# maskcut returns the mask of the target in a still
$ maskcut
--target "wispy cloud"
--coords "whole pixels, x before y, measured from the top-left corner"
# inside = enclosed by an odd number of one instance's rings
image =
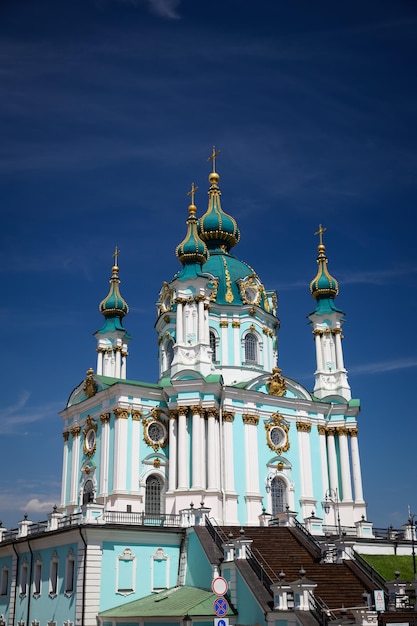
[[[352,284],[363,284],[384,285],[391,280],[396,278],[400,278],[405,276],[409,276],[413,274],[417,274],[417,266],[401,266],[401,267],[385,269],[374,271],[364,271],[342,275],[342,272],[339,277],[343,285]]]
[[[349,368],[349,373],[357,375],[375,374],[417,367],[417,358],[413,357],[406,357],[385,361],[379,361],[361,365],[353,366]]]
[[[160,16],[164,18],[173,19],[179,19],[179,15],[176,8],[180,5],[180,0],[147,0],[150,10],[155,14]]]
[[[27,405],[30,395],[29,391],[23,391],[15,404],[0,410],[0,434],[5,435],[17,434],[18,433],[22,434],[22,426],[28,425],[37,422],[50,419],[55,418],[59,410],[62,409],[62,403],[56,402],[51,402],[35,407],[28,407]]]
[[[45,512],[47,513],[51,512],[53,508],[57,503],[56,501],[42,501],[37,498],[32,498],[24,505],[20,507],[20,510],[24,511],[28,513],[41,513]]]

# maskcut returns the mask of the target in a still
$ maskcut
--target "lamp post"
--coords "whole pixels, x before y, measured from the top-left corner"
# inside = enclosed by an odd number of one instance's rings
[[[415,544],[415,537],[416,525],[415,521],[414,521],[417,515],[417,514],[412,514],[410,508],[409,509],[409,513],[408,522],[411,534],[412,560],[413,558],[413,569],[414,581],[417,580],[416,573],[416,565]]]
[[[326,490],[323,505],[324,510],[327,515],[330,511],[330,504],[332,503],[334,507],[337,519],[337,526],[339,538],[340,540],[342,536],[342,531],[340,519],[339,500],[337,488],[335,489],[330,488]]]

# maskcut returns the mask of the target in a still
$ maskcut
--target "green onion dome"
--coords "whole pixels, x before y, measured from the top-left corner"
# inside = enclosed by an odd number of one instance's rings
[[[188,208],[189,216],[187,220],[188,229],[185,239],[176,247],[176,254],[183,266],[188,265],[193,265],[198,264],[202,265],[207,261],[208,255],[207,245],[205,243],[199,236],[197,230],[197,220],[196,216],[197,208],[193,201]],[[195,189],[193,185],[193,194]]]
[[[210,187],[208,193],[209,198],[207,212],[199,219],[198,226],[198,232],[201,239],[207,243],[209,251],[218,248],[228,251],[240,241],[240,233],[236,221],[222,210],[220,198],[221,192],[218,185],[219,175],[216,171],[212,171],[209,176]]]
[[[318,247],[318,255],[317,262],[319,267],[317,274],[310,284],[310,290],[312,295],[316,300],[327,299],[334,299],[338,294],[338,283],[336,279],[329,274],[327,267],[328,260],[325,253],[325,246],[321,241]]]
[[[120,293],[119,286],[120,282],[119,275],[119,268],[117,264],[117,257],[119,253],[117,247],[115,253],[115,264],[112,268],[112,275],[110,281],[110,287],[108,295],[99,303],[99,309],[106,319],[113,318],[123,318],[128,313],[129,309],[128,305]]]

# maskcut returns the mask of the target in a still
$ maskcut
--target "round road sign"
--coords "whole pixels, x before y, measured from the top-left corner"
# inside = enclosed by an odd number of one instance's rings
[[[225,595],[227,593],[228,589],[228,584],[226,580],[222,577],[217,577],[213,580],[212,585],[212,590],[216,595],[221,596]]]
[[[217,616],[222,617],[226,615],[228,611],[229,606],[225,598],[221,597],[218,597],[214,602],[213,606],[214,610]]]

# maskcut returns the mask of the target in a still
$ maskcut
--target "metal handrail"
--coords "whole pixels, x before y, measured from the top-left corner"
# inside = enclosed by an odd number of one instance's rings
[[[370,564],[358,553],[352,549],[352,554],[354,558],[354,562],[360,570],[368,576],[371,580],[379,585],[384,591],[386,596],[388,595],[386,591],[386,581],[384,577],[376,571],[374,567]]]
[[[248,545],[247,550],[247,561],[258,578],[270,595],[273,597],[273,593],[271,587],[274,583],[274,582],[266,571],[264,566],[255,555]]]
[[[306,539],[309,544],[314,550],[317,554],[317,555],[321,555],[321,546],[313,536],[298,520],[294,519],[295,525],[295,526],[302,534]]]

